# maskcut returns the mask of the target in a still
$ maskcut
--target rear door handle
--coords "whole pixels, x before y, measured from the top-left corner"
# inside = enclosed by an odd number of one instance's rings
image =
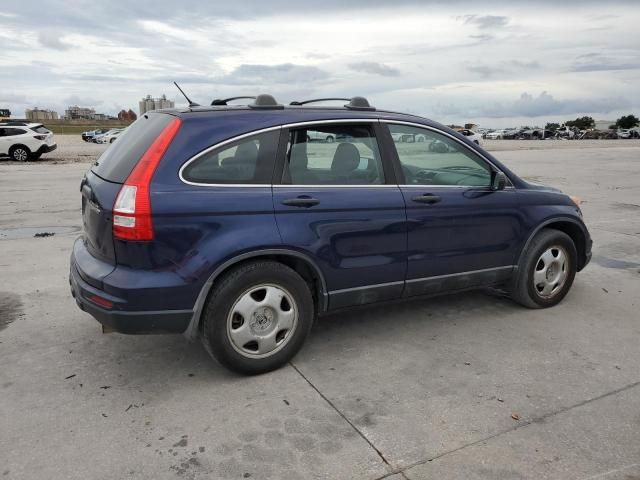
[[[305,197],[300,197],[289,199],[282,201],[282,204],[288,206],[300,207],[305,208],[309,208],[313,206],[317,205],[321,202],[318,199],[304,196]]]
[[[414,202],[430,204],[434,204],[439,202],[441,201],[441,197],[436,195],[430,194],[424,194],[411,198]]]

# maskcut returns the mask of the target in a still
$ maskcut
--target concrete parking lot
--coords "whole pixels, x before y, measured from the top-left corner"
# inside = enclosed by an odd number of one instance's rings
[[[487,145],[499,158],[525,178],[553,185],[584,198],[583,212],[595,242],[593,262],[579,275],[569,296],[554,309],[530,311],[501,298],[480,292],[364,309],[320,319],[306,345],[290,365],[260,377],[242,377],[229,373],[210,359],[200,344],[189,344],[182,336],[143,336],[103,335],[98,323],[76,308],[67,284],[69,251],[81,228],[79,182],[90,161],[105,147],[82,144],[75,138],[58,137],[60,147],[48,161],[20,164],[0,160],[0,478],[5,479],[377,479],[639,479],[640,470],[640,141],[550,142],[495,142]]]

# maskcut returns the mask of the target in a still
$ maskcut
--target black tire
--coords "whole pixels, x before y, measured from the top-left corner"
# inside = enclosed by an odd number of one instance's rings
[[[573,240],[563,232],[550,228],[541,230],[532,240],[523,252],[516,277],[509,290],[512,299],[525,307],[534,309],[551,307],[559,303],[566,295],[570,289],[575,277],[577,265],[577,251]],[[563,250],[567,257],[565,265],[566,275],[562,284],[558,283],[557,290],[545,296],[540,292],[541,284],[535,285],[534,276],[537,270],[540,274],[546,267],[541,257],[548,250],[555,251]]]
[[[23,145],[15,145],[9,150],[9,154],[12,160],[19,161],[24,161],[28,160],[31,155],[29,148]]]
[[[210,354],[223,365],[233,371],[244,374],[259,374],[277,369],[293,358],[302,346],[310,332],[314,318],[314,303],[309,287],[305,281],[297,272],[283,264],[272,261],[254,261],[237,267],[225,274],[213,286],[203,312],[201,338],[205,347]],[[233,343],[229,332],[228,323],[235,321],[235,317],[230,317],[235,304],[253,287],[259,288],[267,283],[287,291],[293,300],[293,307],[297,314],[297,321],[294,327],[289,333],[285,344],[266,356],[259,357],[246,353],[241,353]],[[251,329],[257,324],[251,323]]]
[[[326,137],[326,143],[333,143],[335,140],[333,136],[330,135]]]
[[[111,138],[110,141],[110,143],[113,143],[116,139],[115,138]]]

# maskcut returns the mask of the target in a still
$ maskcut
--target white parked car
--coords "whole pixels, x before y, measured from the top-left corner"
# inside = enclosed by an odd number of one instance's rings
[[[307,141],[320,141],[328,143],[332,143],[336,141],[336,137],[333,133],[311,130],[307,130]]]
[[[39,158],[42,154],[50,152],[56,149],[57,145],[53,137],[53,133],[39,123],[30,123],[6,121],[8,122],[0,122],[0,157],[4,156],[8,156],[17,161],[35,160]]]
[[[629,129],[619,129],[618,131],[617,129],[617,134],[618,138],[622,139],[626,139],[631,137],[631,133]]]
[[[482,135],[479,133],[472,130],[467,129],[463,129],[458,132],[465,136],[470,140],[478,145],[482,145]]]
[[[99,136],[95,139],[96,143],[104,144],[108,144],[113,143],[124,130],[125,129],[113,129],[108,131],[104,134]]]
[[[504,134],[505,134],[506,130],[494,130],[494,131],[487,133],[485,137],[487,139],[493,139],[491,140],[499,139],[503,138]]]

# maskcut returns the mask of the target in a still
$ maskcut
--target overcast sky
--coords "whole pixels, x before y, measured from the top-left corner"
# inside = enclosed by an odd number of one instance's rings
[[[636,1],[436,1],[252,1],[123,1],[22,0],[0,2],[0,108],[9,108],[15,116],[23,116],[26,107],[52,108],[62,113],[69,104],[94,107],[99,112],[113,114],[123,108],[138,111],[138,102],[145,94],[166,95],[179,106],[186,104],[171,82],[175,79],[196,102],[207,105],[213,98],[243,94],[272,93],[281,102],[324,96],[365,95],[375,106],[423,115],[444,123],[473,121],[491,127],[540,124],[550,120],[564,120],[585,114],[610,121],[626,113],[640,114],[640,2]]]

